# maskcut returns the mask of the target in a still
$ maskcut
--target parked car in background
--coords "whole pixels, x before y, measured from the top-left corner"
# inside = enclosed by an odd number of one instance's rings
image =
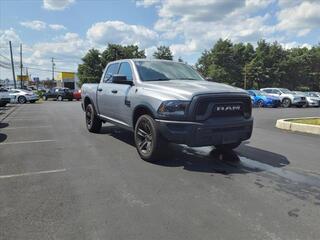
[[[26,102],[34,103],[39,100],[39,96],[31,91],[29,91],[21,89],[10,89],[9,92],[9,94],[13,102],[16,102],[21,104],[28,103]]]
[[[9,91],[8,90],[4,88],[0,88],[0,107],[2,107],[6,106],[7,103],[10,103],[10,98],[11,100],[9,93]]]
[[[295,93],[287,89],[283,88],[262,88],[260,90],[270,95],[274,96],[278,96],[280,99],[283,107],[289,107],[293,105],[297,107],[302,107],[306,105],[307,103],[306,97],[304,95],[298,94]]]
[[[251,97],[251,98],[253,101],[253,106],[262,107],[273,107],[275,108],[281,106],[281,101],[279,97],[277,96],[268,95],[268,94],[262,91],[258,90],[247,90],[247,91]]]
[[[308,92],[295,91],[296,94],[300,94],[305,96],[307,101],[307,102],[306,106],[313,107],[319,107],[320,105],[320,97],[315,94],[307,93]]]
[[[58,101],[63,101],[65,99],[72,101],[73,99],[73,91],[68,88],[52,88],[47,91],[47,92],[43,94],[42,98],[44,99],[42,100],[54,99]]]
[[[81,98],[81,90],[80,89],[78,90],[74,90],[73,93],[73,99],[76,99],[78,102]]]

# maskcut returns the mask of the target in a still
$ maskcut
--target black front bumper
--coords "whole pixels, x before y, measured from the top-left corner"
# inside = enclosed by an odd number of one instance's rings
[[[242,118],[234,119],[228,119],[223,118],[219,119],[215,119],[214,121],[207,121],[204,123],[193,122],[175,121],[164,120],[156,119],[157,126],[161,134],[167,141],[180,144],[185,144],[192,147],[208,146],[226,144],[241,142],[250,138],[252,133],[253,123],[253,118],[246,119]]]

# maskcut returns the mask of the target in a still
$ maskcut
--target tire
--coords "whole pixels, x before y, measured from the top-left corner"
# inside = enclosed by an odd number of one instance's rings
[[[68,98],[68,101],[72,101],[74,100],[70,98],[69,100]]]
[[[219,145],[215,145],[215,147],[216,149],[225,151],[234,149],[238,147],[241,143],[242,142],[235,142],[237,143],[223,144]]]
[[[288,98],[284,98],[282,101],[282,106],[286,108],[290,107],[291,105],[292,104],[290,99]]]
[[[161,136],[157,128],[154,120],[151,116],[147,115],[143,115],[139,117],[135,126],[134,137],[135,142],[137,150],[139,154],[142,159],[149,162],[153,162],[157,161],[161,157],[163,157],[164,152],[168,145]]]
[[[30,100],[30,103],[35,103],[37,101],[34,100]]]
[[[27,101],[26,97],[22,96],[19,96],[18,99],[18,103],[23,104],[25,104]]]
[[[60,94],[57,98],[57,101],[63,101],[63,98]]]
[[[1,102],[0,105],[0,107],[5,107],[7,103],[5,102]]]
[[[264,104],[263,100],[258,100],[257,104],[257,108],[258,107],[260,108],[264,106]]]
[[[47,96],[44,95],[42,98],[45,102],[46,101],[48,100]]]
[[[100,132],[102,126],[102,122],[97,116],[94,108],[92,104],[88,104],[86,108],[85,113],[86,125],[89,132],[97,133]]]

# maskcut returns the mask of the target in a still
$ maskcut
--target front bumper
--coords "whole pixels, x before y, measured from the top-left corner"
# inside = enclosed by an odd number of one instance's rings
[[[167,141],[180,144],[185,144],[192,147],[209,146],[217,145],[234,143],[243,141],[248,139],[251,137],[253,124],[253,118],[245,119],[241,118],[235,119],[228,119],[222,118],[220,119],[216,119],[213,121],[208,121],[204,123],[193,122],[175,121],[164,120],[156,119],[156,123],[160,133]]]
[[[37,96],[26,96],[26,99],[29,101],[38,101],[39,99],[39,97]]]
[[[307,105],[307,101],[305,100],[294,100],[292,103],[293,105],[298,106],[303,106]]]

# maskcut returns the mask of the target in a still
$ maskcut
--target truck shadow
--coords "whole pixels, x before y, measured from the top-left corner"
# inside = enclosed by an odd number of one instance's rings
[[[170,144],[170,148],[165,155],[156,162],[150,163],[157,165],[167,167],[182,167],[186,170],[190,171],[225,174],[259,172],[270,170],[270,168],[281,168],[291,163],[289,161],[285,156],[276,153],[253,147],[248,145],[248,142],[244,142],[235,150],[224,151],[218,150],[213,147],[190,148],[184,145]],[[101,134],[107,134],[125,143],[135,147],[133,133],[113,126],[102,127]]]

